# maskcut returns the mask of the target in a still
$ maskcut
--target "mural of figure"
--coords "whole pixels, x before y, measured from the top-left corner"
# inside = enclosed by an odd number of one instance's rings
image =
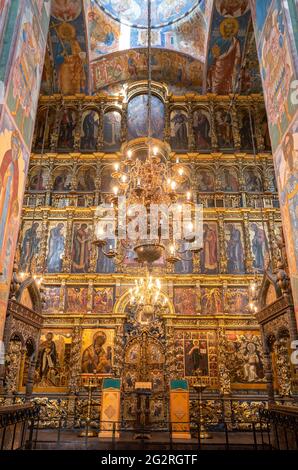
[[[95,190],[95,184],[94,180],[95,176],[95,171],[94,169],[89,167],[90,168],[83,169],[79,172],[78,176],[77,189],[78,191],[82,191],[91,192]]]
[[[189,358],[192,364],[187,364],[188,366],[186,371],[186,375],[189,376],[195,375],[195,373],[199,370],[202,376],[208,376],[208,357],[207,342],[203,341],[195,340],[195,339],[190,342],[188,352],[186,349],[186,354]]]
[[[26,272],[30,267],[34,257],[39,251],[40,239],[38,235],[37,229],[39,228],[39,223],[34,222],[31,227],[26,230],[23,240],[21,249],[20,266],[21,271]]]
[[[186,112],[179,110],[175,110],[171,115],[171,146],[175,149],[188,149],[188,118]]]
[[[236,173],[233,169],[230,169],[224,168],[222,176],[222,190],[229,192],[238,192],[239,190],[239,186],[238,179]]]
[[[67,148],[72,149],[74,144],[74,133],[76,125],[76,114],[74,110],[70,110],[64,109],[62,117],[60,123],[60,128],[58,144],[58,148]]]
[[[221,23],[219,27],[220,31],[220,36],[212,47],[209,59],[209,67],[207,80],[208,84],[208,91],[217,94],[228,94],[234,91],[237,81],[238,74],[241,62],[241,48],[239,38],[238,40],[239,23],[236,18],[225,18]]]
[[[106,336],[104,332],[96,332],[93,337],[93,341],[91,345],[84,350],[82,357],[82,373],[93,373],[102,374],[111,372],[111,353],[110,349],[105,350],[104,345],[106,342]]]
[[[64,254],[65,244],[65,238],[62,232],[64,228],[64,223],[58,223],[55,227],[50,230],[50,234],[49,239],[48,246],[47,269],[49,273],[57,273],[61,272],[62,268],[62,259]]]
[[[107,149],[115,150],[120,148],[121,140],[121,114],[116,111],[112,111],[104,114],[104,144]]]
[[[99,128],[99,117],[97,111],[91,110],[84,113],[82,122],[81,145],[81,149],[96,149],[98,132]]]
[[[261,192],[262,190],[262,186],[261,181],[259,176],[254,169],[250,168],[246,170],[245,175],[244,174],[245,180],[246,190],[250,192]]]
[[[39,350],[37,365],[38,370],[39,374],[39,381],[43,380],[48,381],[53,372],[56,368],[58,361],[58,357],[55,343],[53,340],[53,333],[49,331],[46,335],[46,340],[41,343]]]
[[[62,22],[56,29],[58,40],[56,55],[56,60],[59,67],[58,70],[58,74],[59,88],[64,95],[73,95],[84,92],[86,87],[85,61],[86,57],[86,52],[82,51],[81,47],[77,38],[77,33],[75,28],[71,23]]]
[[[246,13],[249,7],[249,5],[248,0],[217,0],[216,5],[217,9],[222,16],[228,16],[235,17],[240,16]]]
[[[202,169],[204,170],[199,170],[197,175],[198,179],[198,191],[201,192],[213,192],[214,190],[214,174],[210,171],[206,170]]]
[[[216,273],[218,269],[217,241],[217,232],[214,225],[203,223],[203,250],[201,253],[201,262],[202,272],[207,274],[208,273]]]
[[[88,272],[90,260],[91,240],[91,231],[87,224],[83,223],[81,224],[75,224],[74,229],[73,241],[72,260],[72,271],[76,273],[84,273]]]
[[[195,147],[198,149],[209,149],[211,146],[211,137],[210,132],[211,128],[210,124],[209,115],[206,111],[202,110],[198,110],[194,112],[193,119],[193,129],[195,141]]]
[[[219,147],[229,148],[234,146],[233,139],[231,114],[223,109],[217,109],[215,113],[215,118],[216,126],[218,133],[218,143]]]
[[[263,272],[265,265],[265,258],[269,251],[269,245],[265,230],[256,223],[251,223],[251,230],[253,234],[251,242],[252,246],[253,256],[254,256],[253,265],[257,272]]]
[[[227,242],[227,249],[228,271],[229,274],[241,274],[245,272],[244,265],[244,253],[241,234],[239,227],[238,229],[235,224],[228,224],[227,228],[228,230],[228,234],[229,238]]]

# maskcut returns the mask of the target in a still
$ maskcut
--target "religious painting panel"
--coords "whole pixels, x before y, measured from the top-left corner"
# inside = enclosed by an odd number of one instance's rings
[[[68,167],[62,167],[62,166],[56,168],[53,173],[53,191],[62,192],[66,192],[70,190],[71,188],[71,179],[72,181],[71,169]]]
[[[44,287],[44,297],[43,312],[47,314],[58,313],[59,313],[60,299],[60,287],[56,286],[48,286]]]
[[[121,116],[120,112],[114,110],[105,113],[104,116],[103,132],[104,134],[104,149],[107,151],[112,151],[119,150],[121,145]]]
[[[253,260],[253,266],[254,270],[258,273],[263,273],[265,269],[267,269],[270,258],[269,259],[270,247],[269,242],[268,227],[260,221],[253,221],[255,222],[250,222],[249,227],[250,240],[252,252]]]
[[[42,330],[36,365],[34,381],[34,392],[48,392],[52,393],[61,392],[67,392],[70,370],[70,359],[72,338],[71,334],[71,330],[63,329],[59,330],[53,329],[45,329],[47,330]]]
[[[217,7],[214,12],[211,28],[212,34],[210,40],[208,60],[207,83],[207,91],[220,95],[227,95],[235,91],[240,70],[242,53],[245,43],[247,28],[250,16],[248,2],[243,0],[237,1],[217,1]]]
[[[201,289],[201,298],[202,314],[207,315],[211,314],[211,315],[223,313],[223,293],[221,287],[205,287]]]
[[[30,171],[28,188],[31,191],[45,191],[47,186],[49,176],[49,172],[47,168],[43,167],[35,167]]]
[[[230,113],[228,109],[218,107],[215,111],[215,125],[217,134],[218,142],[218,146],[221,148],[233,148],[234,146],[233,133],[232,118]]]
[[[82,351],[81,372],[85,374],[98,374],[104,376],[110,376],[112,373],[114,342],[114,329],[84,329],[82,337]]]
[[[106,256],[105,255],[103,251],[104,250],[114,249],[115,247],[115,239],[106,239],[106,247],[102,248],[98,246],[98,254],[96,268],[96,272],[99,273],[103,273],[107,274],[114,273],[115,271],[115,267],[116,267],[114,259]]]
[[[253,114],[249,112],[249,110],[239,108],[238,111],[238,121],[241,143],[241,149],[246,150],[253,150],[253,148],[256,148],[255,133],[254,119]]]
[[[200,109],[195,110],[193,114],[193,123],[194,145],[197,150],[207,150],[211,148],[211,124],[210,115],[209,111],[202,108],[198,108]]]
[[[62,116],[60,122],[59,131],[58,144],[58,148],[62,150],[72,150],[74,146],[75,131],[77,120],[77,114],[75,109],[69,108],[64,108],[62,112]]]
[[[189,134],[188,125],[188,116],[187,112],[181,109],[174,109],[170,114],[170,135],[171,133],[170,143],[173,150],[180,150],[180,151],[188,149],[188,132]]]
[[[77,313],[79,314],[86,313],[87,309],[88,291],[88,287],[82,287],[74,286],[70,287],[68,286],[66,290],[65,305],[65,311],[68,313]]]
[[[267,175],[268,181],[268,190],[272,192],[278,192],[277,187],[276,177],[274,168],[269,168]]]
[[[253,384],[265,382],[262,347],[262,342],[260,334],[256,332],[238,331],[230,331],[226,333],[228,344],[228,353],[227,355],[229,362],[228,366],[230,371],[231,381],[232,383]]]
[[[88,273],[89,269],[92,245],[91,247],[93,232],[93,227],[89,223],[81,222],[76,222],[73,226],[72,249],[72,272],[77,273]]]
[[[76,0],[75,2],[67,2],[59,6],[57,10],[58,14],[56,16],[52,8],[51,26],[50,30],[51,40],[53,47],[53,54],[57,78],[57,90],[64,95],[74,95],[88,92],[87,47],[85,34],[81,34],[85,29],[85,25],[84,14],[82,10],[82,4]],[[54,2],[58,5],[58,1]]]
[[[177,274],[191,274],[193,271],[193,254],[189,249],[189,242],[188,242],[184,240],[179,240],[181,241],[177,243],[177,252],[179,256],[181,259],[177,262],[175,263],[174,268],[174,272]]]
[[[235,222],[229,222],[224,225],[225,240],[226,250],[227,266],[227,270],[228,274],[245,274],[245,265],[244,261],[245,257],[245,248],[243,232],[243,227],[241,223]]]
[[[201,264],[201,270],[202,274],[214,274],[218,273],[219,269],[218,238],[218,227],[216,222],[205,221],[203,224],[203,249],[200,254]]]
[[[222,168],[220,172],[221,190],[227,192],[238,192],[239,190],[239,182],[237,170],[235,168],[226,166]]]
[[[48,273],[58,273],[62,272],[62,265],[65,252],[66,221],[56,221],[49,224],[49,229],[47,254],[46,263]]]
[[[56,116],[56,110],[51,107],[47,108],[42,108],[38,110],[36,118],[35,131],[35,142],[34,140],[36,150],[40,150],[44,149],[45,150],[50,149],[51,143],[51,138],[54,131],[55,122]]]
[[[80,144],[81,150],[87,150],[92,151],[96,150],[97,146],[97,142],[99,129],[99,116],[98,112],[93,109],[89,109],[84,111],[82,116],[81,133],[81,140]]]
[[[249,294],[248,287],[241,287],[233,288],[229,287],[226,289],[224,289],[224,309],[226,313],[231,314],[250,314],[249,305]]]
[[[131,99],[128,104],[128,114],[127,118],[128,126],[128,139],[131,140],[140,137],[144,137],[148,135],[148,95],[142,94]],[[151,136],[158,139],[162,140],[164,132],[164,105],[162,101],[154,95],[151,98],[152,113],[151,118]]]
[[[79,169],[77,176],[77,191],[88,192],[93,192],[95,189],[95,184],[96,170],[92,167],[86,166],[84,166]]]
[[[107,165],[102,169],[101,176],[101,192],[104,193],[112,193],[114,184],[115,184],[115,180],[111,176],[114,170],[112,165]]]
[[[181,315],[193,315],[197,313],[198,309],[198,296],[197,291],[195,287],[174,287],[174,301],[175,313]]]
[[[245,187],[246,191],[251,192],[262,192],[263,190],[263,185],[261,176],[259,170],[251,166],[252,167],[246,167],[244,171],[244,175]]]
[[[93,306],[92,311],[95,313],[100,313],[104,314],[111,313],[113,310],[114,298],[114,288],[112,287],[97,287],[97,286],[93,288]]]
[[[40,244],[43,236],[42,229],[42,225],[41,221],[35,221],[28,221],[24,222],[21,233],[20,242],[20,254],[19,267],[21,272],[30,272],[36,270],[36,265],[37,257],[40,251]]]
[[[212,169],[202,168],[198,168],[197,171],[196,175],[198,183],[197,191],[201,192],[214,192],[215,190],[215,177],[214,173]]]
[[[271,141],[268,122],[266,109],[264,108],[260,110],[260,124],[261,136],[262,134],[265,150],[266,151],[270,151],[272,150],[271,145]]]

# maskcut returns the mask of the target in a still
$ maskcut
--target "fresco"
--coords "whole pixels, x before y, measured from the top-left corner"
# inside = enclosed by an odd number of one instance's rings
[[[249,297],[248,288],[238,288],[232,288],[224,289],[224,297],[225,311],[231,314],[250,314],[249,305]]]
[[[77,273],[87,273],[89,269],[91,252],[92,232],[92,227],[86,223],[80,223],[74,223],[73,232],[72,255],[72,272]]]
[[[54,64],[54,60],[52,55],[50,51],[51,49],[51,45],[49,40],[48,39],[47,47],[44,59],[44,65],[41,80],[40,93],[45,95],[49,95],[54,93],[55,89],[57,89],[56,77],[55,73]]]
[[[68,386],[69,374],[71,343],[71,330],[46,330],[42,332],[36,365],[34,381],[34,391],[39,391],[43,389],[49,390],[53,388],[53,391],[58,388],[65,388]]]
[[[113,287],[94,287],[93,292],[93,309],[92,309],[94,313],[101,313],[105,314],[107,313],[111,313],[113,309],[114,297],[114,291]]]
[[[120,49],[119,38],[120,40],[121,25],[107,16],[94,2],[86,1],[88,10],[87,15],[87,25],[89,40],[90,59],[93,60],[99,56],[117,51]]]
[[[221,190],[227,192],[238,192],[239,190],[239,183],[237,171],[232,167],[226,167],[221,170],[220,176],[221,184]]]
[[[232,124],[232,119],[230,113],[226,109],[222,108],[217,108],[215,112],[215,125],[217,133],[218,145],[221,148],[232,148],[234,145],[233,139]]]
[[[101,90],[102,88],[116,83],[147,79],[148,74],[147,61],[147,50],[142,48],[110,54],[108,58],[104,57],[95,61],[91,64],[91,68],[93,79],[94,92]],[[177,86],[182,84],[190,89],[195,89],[199,92],[202,88],[203,63],[189,56],[180,54],[173,51],[158,49],[152,50],[152,80],[169,83],[173,83]]]
[[[60,287],[45,287],[44,290],[44,296],[45,302],[43,308],[43,312],[48,313],[58,313],[59,311],[60,299]]]
[[[200,331],[183,331],[179,330],[175,332],[175,338],[174,336],[177,368],[183,377],[190,377],[194,376],[199,372],[201,376],[208,376],[210,379],[210,384],[214,385],[217,381],[218,372],[217,359],[216,336],[214,332]]]
[[[197,109],[193,114],[193,131],[195,143],[195,148],[199,150],[202,149],[209,149],[211,146],[211,130],[210,113],[203,109]]]
[[[256,47],[255,36],[252,22],[250,21],[247,33],[246,41],[246,45],[243,54],[244,62],[243,66],[241,70],[240,81],[240,93],[243,94],[260,93],[262,90],[262,82],[261,78],[259,62],[257,49]]]
[[[201,192],[214,192],[215,188],[215,178],[214,174],[212,170],[204,169],[200,169],[197,173],[198,187],[198,191]]]
[[[13,79],[9,81],[7,99],[7,104],[12,115],[20,132],[23,136],[25,142],[28,147],[31,145],[31,140],[34,128],[35,116],[38,101],[39,89],[43,65],[43,51],[45,47],[45,39],[36,15],[29,1],[25,8],[21,21],[19,39],[17,43],[13,65],[10,74]]]
[[[170,130],[171,134],[170,143],[173,150],[184,150],[188,148],[188,116],[186,112],[180,109],[175,109],[177,110],[172,111],[170,115]]]
[[[195,287],[174,287],[174,300],[175,314],[190,315],[196,314],[198,307],[198,299]]]
[[[75,109],[70,109],[64,108],[62,116],[60,122],[59,136],[58,143],[58,147],[62,149],[72,149],[74,145],[74,136],[76,125],[77,118]]]
[[[65,240],[66,222],[56,222],[50,224],[49,229],[48,246],[46,263],[47,265],[47,272],[52,273],[60,273],[62,270],[62,266],[65,250]]]
[[[209,45],[207,81],[207,91],[218,94],[228,94],[234,91],[237,84],[241,63],[241,59],[246,37],[248,22],[250,15],[247,0],[240,0],[226,1],[216,1],[216,8],[214,12],[211,29],[212,33]]]
[[[110,111],[104,114],[103,134],[104,132],[104,148],[107,150],[119,150],[121,145],[121,114],[116,111]]]
[[[82,346],[82,352],[81,373],[94,373],[102,375],[108,375],[112,373],[113,352],[114,330],[110,329],[99,330],[91,329],[83,329]]]
[[[68,312],[81,314],[79,313],[86,313],[87,309],[87,305],[88,287],[67,287],[66,291],[65,306],[65,311]]]
[[[260,1],[256,0],[251,0],[251,9],[255,27],[255,32],[257,39],[258,39],[266,20],[267,16],[269,12],[270,5],[272,4],[272,0],[264,0]]]
[[[262,222],[251,222],[249,226],[250,239],[251,243],[253,259],[253,267],[257,273],[263,273],[266,268],[267,268],[269,260],[269,253],[270,245],[269,247],[268,229],[266,225],[263,226]]]
[[[93,110],[84,111],[82,118],[81,137],[81,149],[96,149],[99,129],[99,116],[97,112]],[[72,135],[69,130],[68,136],[65,136],[65,141],[67,142],[71,141]],[[75,118],[74,120],[74,127],[75,125]]]
[[[203,249],[200,254],[201,264],[201,272],[205,274],[213,274],[217,273],[219,268],[218,261],[218,233],[217,224],[213,222],[203,222]]]
[[[57,90],[66,95],[73,95],[77,93],[87,93],[88,87],[87,53],[86,46],[84,17],[81,2],[68,0],[65,2],[60,2],[56,1],[57,8],[54,7],[50,25],[51,45],[52,45],[55,68],[57,76]]]
[[[93,192],[95,189],[95,184],[96,170],[92,167],[85,166],[79,169],[77,176],[77,189],[78,191],[87,192]]]
[[[228,274],[244,274],[245,272],[244,258],[245,254],[244,245],[243,232],[243,228],[241,223],[226,223],[225,226],[225,236],[226,250],[227,266],[227,270]]]
[[[202,314],[206,315],[207,314],[218,314],[223,313],[223,296],[221,288],[214,287],[216,288],[202,288],[201,291]]]
[[[128,139],[132,139],[147,136],[148,134],[148,95],[138,95],[130,100],[128,104],[128,113],[127,117],[128,123]],[[151,136],[163,140],[164,122],[164,105],[160,99],[152,95],[151,102],[152,109],[151,122]]]
[[[262,345],[261,337],[256,334],[244,332],[227,332],[228,347],[231,367],[230,371],[232,383],[254,383],[265,382],[264,368],[263,364]]]
[[[71,173],[69,168],[67,167],[59,167],[54,171],[53,178],[54,178],[53,183],[53,191],[62,192],[66,192],[70,190],[71,186]]]
[[[20,262],[19,260],[20,271],[27,272],[34,269],[35,262],[40,249],[40,244],[42,237],[42,229],[40,221],[25,222],[22,229],[22,233],[20,245]]]

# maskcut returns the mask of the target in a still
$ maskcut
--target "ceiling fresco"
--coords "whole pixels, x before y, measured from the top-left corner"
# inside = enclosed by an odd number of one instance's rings
[[[198,93],[207,92],[222,94],[234,92],[248,93],[261,91],[258,61],[248,0],[152,0],[152,41],[153,53],[152,62],[154,79],[167,82],[174,93],[189,89]],[[41,88],[41,93],[46,94],[58,92],[68,95],[78,93],[93,93],[110,89],[121,89],[123,82],[146,78],[147,16],[147,2],[142,0],[53,0],[49,37]]]

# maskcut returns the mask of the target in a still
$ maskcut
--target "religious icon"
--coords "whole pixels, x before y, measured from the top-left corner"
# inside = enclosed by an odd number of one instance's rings
[[[178,109],[172,112],[170,117],[171,127],[171,145],[173,149],[180,150],[188,148],[188,117],[186,112],[182,110]]]
[[[226,237],[226,248],[228,265],[227,268],[229,274],[242,274],[245,272],[244,263],[244,254],[243,241],[242,228],[240,224],[231,223],[226,225],[226,229],[225,233]]]
[[[77,190],[80,191],[89,192],[93,192],[95,189],[95,172],[94,168],[90,167],[82,167],[78,173],[77,178]]]
[[[260,177],[254,168],[247,168],[244,173],[245,184],[246,186],[246,190],[250,192],[262,192],[263,189],[261,179]]]
[[[112,312],[113,308],[114,298],[114,292],[112,287],[95,287],[93,290],[93,312],[98,313],[108,313]]]
[[[76,111],[72,109],[64,109],[60,123],[59,137],[58,142],[58,148],[72,149],[74,145],[74,135],[76,124],[77,117],[76,116]]]
[[[98,255],[96,268],[96,272],[99,273],[114,273],[115,271],[115,263],[113,259],[108,257],[104,255],[102,248],[98,248]],[[106,239],[106,246],[107,246],[109,250],[110,248],[113,249],[115,248],[115,239]]]
[[[97,145],[97,141],[99,128],[99,116],[97,112],[93,110],[88,110],[83,113],[82,121],[81,138],[81,148],[84,149],[90,149],[88,150],[96,149]]]
[[[253,255],[253,266],[258,273],[262,273],[267,267],[269,252],[269,245],[268,238],[266,232],[266,227],[263,227],[262,223],[258,222],[252,222],[250,225],[250,231],[251,243]]]
[[[215,120],[218,137],[218,143],[219,147],[224,148],[232,148],[234,145],[233,141],[232,122],[231,116],[229,112],[224,109],[220,108],[215,111]]]
[[[197,303],[198,301],[196,291],[194,287],[175,287],[174,292],[174,302],[175,310],[177,314],[187,315],[191,315],[196,314],[197,308]]]
[[[196,372],[200,371],[201,376],[208,376],[209,372],[208,361],[208,352],[207,341],[203,340],[193,339],[194,340],[185,341],[185,376],[194,376]]]
[[[215,189],[215,181],[214,174],[212,170],[203,169],[199,168],[197,172],[198,186],[198,191],[201,192],[213,192]]]
[[[128,115],[127,119],[128,123],[128,138],[133,139],[146,136],[148,135],[148,95],[138,95],[130,100],[128,104]],[[152,137],[163,139],[164,123],[164,105],[162,101],[154,95],[151,98],[152,113],[151,118],[151,129]]]
[[[54,176],[53,191],[61,192],[65,192],[70,190],[71,186],[71,174],[68,168],[60,167],[62,168],[58,168],[54,173]]]
[[[231,192],[238,192],[239,190],[239,183],[237,174],[234,168],[224,168],[221,173],[221,187],[222,191]]]
[[[111,111],[104,114],[104,144],[106,149],[112,150],[116,150],[120,148],[121,140],[121,114],[117,111]]]
[[[230,360],[231,368],[231,378],[234,383],[250,383],[265,382],[262,351],[262,345],[260,336],[249,334],[233,334],[232,332],[228,334],[229,346],[231,361]]]
[[[247,288],[229,288],[224,290],[225,311],[231,314],[239,314],[243,313],[245,314],[249,313],[249,296]]]
[[[111,345],[107,345],[107,334],[103,331],[97,331],[92,338],[92,343],[83,351],[82,358],[82,373],[110,374],[112,371],[112,350]]]
[[[217,231],[217,227],[216,223],[212,223],[208,222],[203,224],[203,249],[201,253],[201,267],[202,273],[209,274],[218,273],[218,248]]]
[[[239,113],[239,128],[241,141],[241,145],[242,149],[249,149],[249,150],[253,149],[253,136],[255,133],[253,116],[250,117],[250,115],[248,111],[242,110],[243,111]],[[256,147],[256,143],[254,138],[254,144]]]
[[[60,287],[45,287],[44,290],[45,293],[44,298],[44,302],[43,311],[47,313],[58,313],[59,311],[60,299]]]
[[[195,143],[195,147],[198,149],[209,149],[211,146],[211,133],[210,116],[208,112],[202,109],[199,109],[194,112],[193,117],[193,128]]]
[[[46,189],[46,171],[43,167],[42,169],[36,171],[36,169],[32,175],[31,175],[29,183],[29,189],[33,191],[42,191]]]
[[[32,225],[30,223],[30,227],[23,230],[25,230],[23,238],[21,245],[20,268],[21,271],[26,272],[32,267],[32,263],[37,253],[38,255],[41,238],[40,229],[39,231],[40,225],[38,222],[33,222]]]
[[[174,270],[175,268],[175,273],[180,274],[189,274],[193,272],[193,257],[192,252],[188,249],[189,247],[189,243],[184,240],[181,240],[179,244],[178,251],[181,252],[181,260],[175,263]]]
[[[91,248],[92,232],[90,227],[85,223],[74,223],[73,239],[72,260],[72,272],[79,273],[87,273],[89,269],[90,258]]]
[[[88,288],[84,287],[68,287],[66,293],[65,309],[67,312],[76,313],[85,313],[87,308],[87,302]]]
[[[217,288],[202,288],[202,295],[201,299],[202,307],[202,313],[205,314],[218,314],[223,312],[223,300],[222,293],[221,289],[216,287]]]
[[[65,227],[64,223],[60,222],[52,228],[50,230],[48,245],[47,267],[48,273],[58,273],[62,271],[62,262],[64,254],[65,246],[65,237],[63,232]]]
[[[218,11],[222,16],[229,17],[236,17],[244,15],[249,9],[249,4],[248,0],[216,0],[216,7]]]

